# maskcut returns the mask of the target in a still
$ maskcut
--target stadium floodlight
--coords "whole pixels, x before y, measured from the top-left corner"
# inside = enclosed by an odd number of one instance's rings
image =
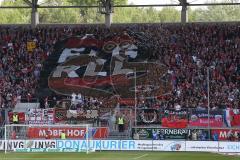
[[[84,152],[89,153],[96,150],[92,146],[93,132],[94,128],[87,124],[75,125],[31,125],[13,124],[11,125],[5,125],[5,134],[4,149],[5,153],[14,152]],[[61,138],[62,133],[66,134],[66,138]]]

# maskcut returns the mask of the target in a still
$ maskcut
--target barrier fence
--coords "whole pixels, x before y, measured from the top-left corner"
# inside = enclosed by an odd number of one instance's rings
[[[209,134],[209,130],[204,128],[192,129],[177,129],[169,128],[139,127],[135,127],[133,128],[132,129],[132,133],[129,137],[124,137],[124,139],[149,140],[183,140],[206,141],[239,141],[240,143],[240,128],[231,128],[233,129],[225,128],[211,128],[210,131],[210,136]],[[61,131],[56,128],[51,130],[51,128],[41,127],[37,128],[31,127],[31,130],[22,130],[25,128],[19,128],[19,133],[16,133],[17,139],[22,139],[20,138],[29,139],[39,139],[44,138],[44,133],[45,135],[46,130],[52,133],[61,133],[59,132]],[[93,127],[92,132],[94,135],[93,139],[111,139],[111,136],[112,137],[110,128],[106,127]],[[74,136],[71,135],[67,137],[69,138],[77,139],[79,138],[77,134],[76,129],[72,128],[74,129],[69,130],[69,133],[74,133]],[[0,127],[0,139],[4,139],[5,129],[4,127]],[[117,138],[119,139],[123,138],[118,136]],[[50,136],[49,138],[55,138]],[[29,136],[24,136],[25,134]],[[58,134],[57,139],[59,136]],[[118,134],[117,131],[116,134]]]
[[[173,128],[201,127],[240,127],[240,109],[226,109],[210,110],[209,115],[207,109],[181,109],[177,110],[173,109],[152,109],[138,108],[136,115],[137,125],[161,125],[162,127]],[[86,110],[69,110],[61,108],[37,109],[30,109],[26,111],[18,113],[19,117],[19,123],[26,124],[47,124],[62,123],[81,122],[86,121],[94,123],[95,126],[99,126],[102,124],[106,125],[110,121],[114,119],[116,120],[120,113],[124,115],[126,121],[132,125],[135,119],[133,108],[129,107],[127,108],[122,108],[118,109],[110,108],[92,109]],[[13,113],[9,112],[7,116],[9,117],[8,120],[11,124]]]
[[[240,127],[240,110],[238,109],[226,109],[210,110],[209,114],[208,115],[208,110],[203,108],[199,108],[177,109],[179,110],[173,109],[142,109],[138,108],[137,111],[137,124],[140,125],[159,124],[163,127],[172,128],[177,128],[198,127]]]
[[[0,139],[4,139],[5,127],[0,127]]]

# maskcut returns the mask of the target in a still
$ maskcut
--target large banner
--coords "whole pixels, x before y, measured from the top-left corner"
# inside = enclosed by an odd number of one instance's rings
[[[188,124],[188,120],[187,117],[188,111],[185,109],[176,110],[174,109],[167,109],[163,111],[163,116],[161,120],[162,120],[162,127],[175,128],[186,128]]]
[[[99,39],[95,34],[90,34],[74,37],[76,36],[69,37],[56,44],[54,53],[50,55],[46,61],[46,65],[43,66],[43,72],[45,73],[41,78],[42,83],[41,90],[43,95],[45,89],[50,89],[56,93],[70,96],[73,92],[82,94],[87,97],[92,97],[101,98],[103,102],[109,101],[110,97],[118,97],[121,104],[134,105],[135,89],[135,80],[138,85],[137,88],[137,92],[140,92],[144,97],[151,98],[157,96],[162,96],[168,93],[172,88],[171,81],[155,81],[154,85],[150,82],[157,77],[163,77],[167,72],[168,67],[166,65],[157,63],[157,61],[148,61],[149,57],[147,48],[151,49],[146,44],[148,37],[141,34],[130,31],[129,32],[119,33],[112,37],[108,37],[105,39]],[[96,60],[91,57],[97,57]],[[47,63],[51,61],[51,65]],[[111,55],[106,57],[105,55]],[[43,83],[47,81],[49,83]]]
[[[159,128],[136,128],[136,130],[139,136],[139,138],[144,140],[149,139],[159,140],[170,139],[187,139],[187,137],[191,134],[191,130],[187,129],[177,129]],[[133,130],[134,132],[134,129]]]
[[[29,109],[27,113],[27,119],[29,124],[53,124],[54,122],[54,109]]]
[[[208,111],[206,110],[192,110],[191,115],[189,122],[189,126],[200,127],[207,127],[208,125]],[[210,111],[209,118],[209,123],[210,127],[222,127],[223,125],[223,111],[221,110],[213,110],[215,111]]]
[[[49,138],[52,139],[58,139],[60,138],[60,134],[64,131],[66,133],[66,137],[70,139],[84,139],[86,136],[86,128],[82,128],[78,127],[79,128],[67,127],[69,128],[63,127],[54,127],[50,128],[44,127],[30,127],[32,128],[28,128],[28,138],[33,139],[44,139],[48,133]],[[108,134],[108,129],[107,127],[104,127],[100,128],[91,128],[91,130],[89,130],[89,135],[88,133],[89,138],[98,139],[103,138],[107,138],[109,133]]]

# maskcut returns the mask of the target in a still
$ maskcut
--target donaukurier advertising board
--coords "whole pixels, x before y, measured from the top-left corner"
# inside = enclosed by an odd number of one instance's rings
[[[0,150],[4,150],[5,146],[9,150],[19,152],[77,152],[86,151],[86,149],[91,150],[128,150],[151,151],[188,151],[209,152],[236,152],[240,153],[240,142],[234,142],[200,141],[185,141],[153,140],[88,140],[90,141],[82,140],[12,140],[6,141],[5,144],[3,139],[0,143]]]

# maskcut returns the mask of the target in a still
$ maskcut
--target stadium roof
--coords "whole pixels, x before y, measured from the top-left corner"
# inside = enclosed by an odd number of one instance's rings
[[[201,6],[220,5],[240,5],[240,0],[227,0],[224,2],[217,0],[218,1],[206,0],[207,1],[203,0],[147,0],[149,1],[143,0],[131,0],[129,1],[134,3],[132,3],[125,5],[114,5],[114,7],[158,7],[177,6],[184,6],[182,5],[191,6]],[[19,6],[1,6],[0,4],[0,8],[32,8],[34,3],[36,8],[86,8],[84,7],[90,8],[97,8],[98,6],[98,1],[100,0],[95,0],[96,2],[95,4],[91,5],[84,5],[78,6],[74,5],[66,6],[62,5],[41,3],[42,0],[22,0],[25,5]],[[0,1],[4,1],[2,0],[0,0]],[[58,0],[60,1],[62,0]]]
[[[48,1],[48,3],[44,2],[44,0],[11,0],[14,1],[21,1],[23,2],[19,5],[21,6],[0,5],[0,9],[6,9],[10,8],[12,9],[27,8],[32,9],[31,23],[33,27],[40,23],[39,22],[38,11],[39,8],[98,8],[99,13],[104,14],[105,14],[105,25],[110,27],[111,23],[111,13],[113,13],[113,8],[117,8],[117,7],[121,8],[140,7],[181,7],[181,23],[185,23],[188,22],[188,7],[202,7],[206,6],[223,5],[221,6],[228,5],[240,5],[240,0],[225,0],[224,2],[220,2],[220,0],[166,0],[150,0],[146,1],[140,0],[127,0],[131,3],[126,4],[115,4],[111,3],[115,0],[95,0],[93,4],[88,5],[82,4],[84,5],[62,5],[61,1],[64,2],[62,0],[54,1]],[[2,1],[4,0],[0,0],[0,2]],[[80,0],[77,2],[81,2]]]

